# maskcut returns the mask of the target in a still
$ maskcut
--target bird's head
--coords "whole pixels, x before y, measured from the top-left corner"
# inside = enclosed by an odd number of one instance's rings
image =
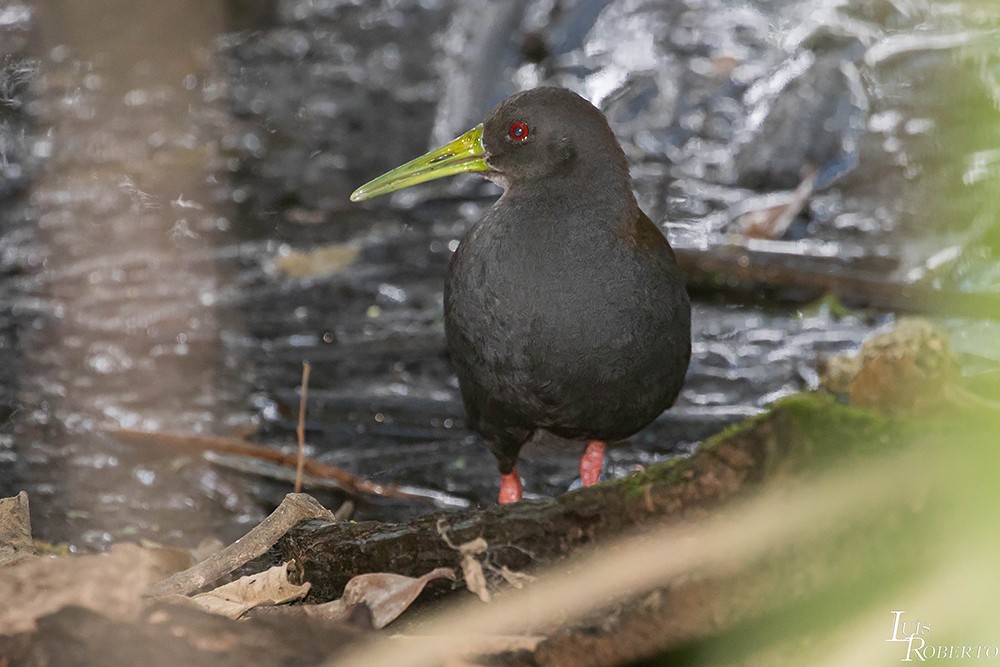
[[[351,201],[360,201],[431,180],[464,172],[480,172],[506,189],[524,182],[540,183],[571,173],[583,166],[628,174],[626,159],[602,113],[579,95],[561,88],[543,87],[518,93],[504,100],[493,109],[485,121],[447,144],[394,169],[359,188],[351,196]]]

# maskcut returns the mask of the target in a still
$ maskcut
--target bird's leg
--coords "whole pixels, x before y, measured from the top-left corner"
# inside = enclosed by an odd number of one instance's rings
[[[513,503],[521,500],[523,488],[521,480],[516,470],[512,469],[510,473],[501,475],[498,503],[502,505]]]
[[[598,482],[602,471],[605,449],[605,442],[594,440],[588,443],[586,450],[579,462],[579,469],[581,481],[584,487],[592,486]]]

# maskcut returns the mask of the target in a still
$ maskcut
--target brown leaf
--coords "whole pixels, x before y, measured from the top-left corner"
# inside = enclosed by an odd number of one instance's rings
[[[361,250],[355,245],[351,244],[330,244],[307,251],[294,251],[278,257],[274,260],[275,270],[295,278],[318,277],[333,274],[343,270],[354,262]]]
[[[486,553],[488,546],[487,542],[482,536],[459,545],[453,543],[447,533],[447,527],[443,518],[437,522],[437,532],[449,547],[459,552],[461,558],[460,562],[467,588],[471,592],[475,594],[484,602],[490,602],[491,594],[485,576],[482,564],[475,558]]]
[[[484,538],[480,537],[460,545],[457,548],[462,556],[478,556],[483,554],[487,551],[488,545],[487,541]]]
[[[238,580],[219,587],[211,591],[193,596],[192,600],[205,611],[237,619],[254,607],[284,604],[304,597],[312,586],[307,582],[301,585],[292,584],[288,577],[288,571],[291,561],[257,574],[243,577]]]
[[[345,621],[357,605],[364,604],[371,610],[373,626],[379,630],[389,624],[405,611],[420,594],[428,582],[442,578],[455,579],[455,572],[449,568],[437,568],[418,578],[414,578],[391,573],[373,573],[358,575],[352,578],[345,587],[343,596],[338,600],[324,604],[304,607],[308,615],[333,621]]]
[[[492,599],[481,563],[473,556],[469,554],[462,555],[461,565],[466,585],[469,591],[477,595],[484,602],[488,602]]]
[[[517,589],[522,589],[525,583],[529,583],[535,581],[536,577],[522,572],[510,570],[505,564],[499,570],[500,575],[508,584]]]
[[[788,228],[796,218],[805,208],[812,194],[816,176],[816,171],[810,168],[800,184],[791,195],[790,199],[782,204],[763,208],[746,212],[737,220],[737,224],[748,237],[767,239],[777,239],[784,235]]]
[[[0,635],[31,631],[36,619],[71,605],[85,607],[112,619],[133,620],[145,604],[141,594],[144,589],[173,571],[172,559],[158,551],[145,549],[133,544],[114,545],[107,554],[54,558],[40,557],[0,570]]]

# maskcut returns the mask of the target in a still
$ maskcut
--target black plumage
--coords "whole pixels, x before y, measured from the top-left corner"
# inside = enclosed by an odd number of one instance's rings
[[[445,323],[448,347],[471,424],[491,446],[503,475],[511,475],[521,446],[539,429],[573,440],[617,441],[639,431],[673,403],[681,387],[690,357],[690,303],[674,255],[665,237],[639,208],[631,189],[627,159],[602,113],[579,95],[563,89],[545,87],[519,93],[500,103],[483,123],[481,141],[485,175],[503,187],[505,193],[464,236],[451,262],[445,286]]]

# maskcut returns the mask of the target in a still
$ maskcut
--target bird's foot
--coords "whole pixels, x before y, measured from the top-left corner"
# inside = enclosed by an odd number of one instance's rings
[[[599,481],[603,466],[605,447],[604,442],[594,440],[589,442],[586,450],[579,462],[579,469],[581,482],[584,487],[588,487],[595,484]]]
[[[499,495],[498,500],[499,504],[504,505],[520,501],[522,498],[523,489],[521,480],[516,470],[512,470],[509,474],[501,474]]]

